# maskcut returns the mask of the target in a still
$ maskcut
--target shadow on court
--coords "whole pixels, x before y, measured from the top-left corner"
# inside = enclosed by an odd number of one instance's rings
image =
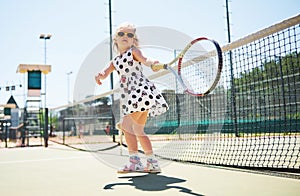
[[[117,186],[132,186],[136,188],[137,189],[144,191],[162,191],[170,189],[174,189],[180,191],[178,192],[186,193],[191,195],[204,196],[201,194],[195,193],[191,190],[187,188],[180,186],[174,186],[170,184],[181,183],[186,182],[186,180],[178,178],[170,177],[162,175],[150,174],[146,174],[148,175],[140,176],[133,176],[119,177],[122,178],[129,178],[128,182],[120,183],[121,182],[108,184],[102,189],[108,190],[112,190]]]

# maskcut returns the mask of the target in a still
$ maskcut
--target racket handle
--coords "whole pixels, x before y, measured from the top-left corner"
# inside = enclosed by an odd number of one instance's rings
[[[158,63],[160,64],[152,64],[151,67],[152,70],[157,71],[163,69],[167,69],[168,64],[167,66],[167,64],[162,64]]]

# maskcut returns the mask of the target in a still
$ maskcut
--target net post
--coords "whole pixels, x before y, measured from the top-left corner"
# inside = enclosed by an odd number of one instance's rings
[[[45,118],[44,133],[44,147],[48,147],[48,137],[49,139],[48,130],[48,123],[49,125],[48,118],[48,108],[45,108],[45,112],[44,116],[45,114]]]
[[[63,143],[65,146],[65,119],[63,117]]]

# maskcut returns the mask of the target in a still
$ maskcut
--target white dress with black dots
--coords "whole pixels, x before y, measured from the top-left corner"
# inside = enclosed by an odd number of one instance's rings
[[[168,109],[168,105],[160,92],[151,81],[150,81],[143,75],[142,70],[142,65],[140,62],[133,60],[132,49],[131,47],[129,50],[118,56],[114,58],[113,63],[115,68],[119,75],[120,79],[120,92],[121,102],[120,100],[121,108],[121,114],[124,115],[139,111],[144,111],[148,110],[148,116],[156,116],[166,112]]]

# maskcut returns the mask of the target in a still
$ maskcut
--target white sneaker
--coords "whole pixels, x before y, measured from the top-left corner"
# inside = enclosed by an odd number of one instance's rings
[[[149,158],[147,160],[147,167],[145,169],[146,172],[153,173],[160,173],[161,171],[160,167],[158,163],[157,159]]]
[[[130,156],[129,163],[122,168],[121,167],[118,171],[118,173],[122,173],[137,172],[144,172],[144,167],[140,160],[141,159],[137,156]]]

